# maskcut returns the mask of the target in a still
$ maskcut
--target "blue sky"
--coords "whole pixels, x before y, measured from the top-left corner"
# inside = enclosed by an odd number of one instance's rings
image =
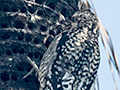
[[[113,44],[116,55],[118,60],[119,65],[119,69],[120,67],[120,42],[119,38],[120,40],[120,0],[92,0],[94,5],[97,12],[97,14],[102,23],[109,33],[112,39]],[[106,52],[101,42],[101,40],[99,40],[100,42],[99,41],[101,53],[101,61],[98,74],[100,86],[100,90],[115,90],[114,84],[111,73],[110,68],[108,62],[108,60]],[[115,77],[117,84],[117,86],[118,90],[120,90],[120,79],[115,69],[113,67],[114,75],[115,73]]]

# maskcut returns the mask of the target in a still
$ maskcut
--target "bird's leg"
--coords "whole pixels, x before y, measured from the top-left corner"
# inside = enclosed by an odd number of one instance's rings
[[[30,75],[34,70],[38,73],[39,71],[38,66],[34,63],[36,62],[32,61],[28,56],[27,58],[29,62],[33,67],[29,73],[25,75],[22,79],[24,79]]]

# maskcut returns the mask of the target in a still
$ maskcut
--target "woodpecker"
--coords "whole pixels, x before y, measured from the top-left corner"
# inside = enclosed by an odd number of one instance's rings
[[[37,69],[36,71],[38,71],[38,81],[40,82],[40,86],[39,90],[93,90],[95,80],[99,65],[100,61],[100,54],[98,42],[99,32],[99,22],[95,14],[90,11],[90,9],[80,9],[83,6],[79,6],[79,8],[80,10],[75,12],[72,16],[71,23],[72,27],[68,29],[70,30],[65,30],[56,36],[55,38],[49,46],[47,50],[43,56],[42,60],[41,60],[39,68],[33,67]]]
[[[96,74],[98,70],[100,59],[100,54],[98,42],[99,32],[99,27],[98,20],[95,14],[94,14],[88,9],[84,10],[80,10],[76,12],[73,14],[72,19],[72,27],[68,30],[64,31],[55,37],[55,38],[50,45],[48,49],[45,53],[41,61],[41,63],[39,69],[38,81],[40,82],[40,89],[38,90],[92,90],[92,88],[94,85]]]

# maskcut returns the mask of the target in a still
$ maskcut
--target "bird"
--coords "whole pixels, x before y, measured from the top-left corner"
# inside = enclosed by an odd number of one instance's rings
[[[40,86],[39,90],[93,90],[97,73],[98,71],[100,60],[100,53],[98,40],[99,34],[99,21],[97,18],[97,16],[88,9],[87,8],[85,9],[81,9],[73,14],[71,18],[71,28],[68,29],[70,30],[65,30],[56,36],[55,38],[49,46],[47,50],[43,56],[41,61],[40,64],[39,68],[34,65],[33,65],[36,70],[38,73],[38,80],[40,84]]]

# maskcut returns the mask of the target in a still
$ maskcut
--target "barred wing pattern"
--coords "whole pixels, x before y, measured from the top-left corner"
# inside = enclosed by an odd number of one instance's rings
[[[44,55],[41,61],[40,68],[39,77],[38,79],[40,83],[40,90],[90,90],[94,84],[95,79],[99,64],[100,57],[98,41],[99,31],[98,20],[97,20],[95,15],[88,10],[83,10],[85,11],[77,11],[73,16],[73,24],[74,26],[69,31],[65,31],[57,36],[56,37],[52,43],[50,45],[48,49]]]

